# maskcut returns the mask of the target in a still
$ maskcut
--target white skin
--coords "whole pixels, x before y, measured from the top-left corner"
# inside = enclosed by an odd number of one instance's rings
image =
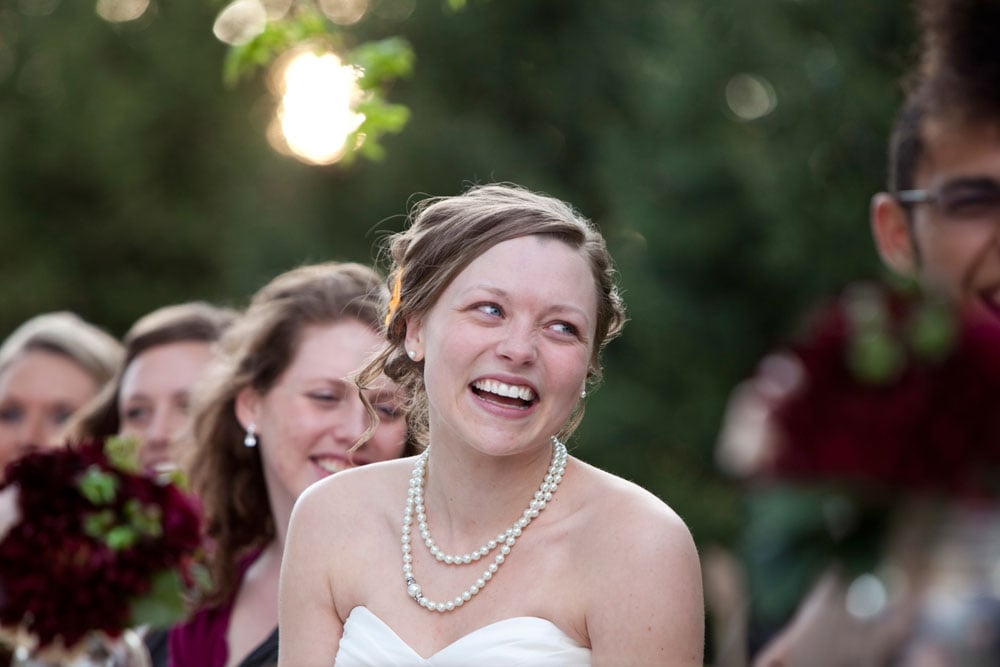
[[[210,343],[197,341],[182,341],[153,347],[136,356],[129,364],[122,376],[118,402],[120,421],[119,435],[135,437],[139,442],[139,463],[147,471],[176,466],[181,454],[174,450],[178,437],[189,424],[189,393],[212,356]]]
[[[592,649],[593,665],[701,664],[704,616],[698,556],[687,528],[669,508],[647,491],[570,457],[563,481],[547,508],[526,530],[493,580],[465,606],[443,615],[420,608],[407,594],[401,570],[400,528],[413,459],[392,461],[349,472],[311,487],[297,503],[288,537],[280,603],[280,666],[333,665],[345,619],[355,606],[366,606],[421,656],[429,656],[479,628],[507,618],[527,616],[547,619],[578,643]],[[527,505],[551,461],[551,436],[565,424],[580,396],[594,344],[597,289],[588,263],[578,250],[551,238],[528,236],[499,243],[475,259],[447,287],[426,315],[408,320],[406,344],[425,365],[432,450],[425,486],[425,508],[436,543],[449,554],[470,551],[512,523]],[[427,597],[444,601],[468,588],[482,568],[451,568],[436,563],[418,540],[413,549],[413,570]],[[486,379],[528,390],[529,401],[513,402],[483,389]]]
[[[358,320],[348,318],[329,324],[307,326],[303,331],[294,358],[272,387],[264,394],[247,387],[237,396],[237,417],[244,426],[255,424],[271,511],[275,521],[277,537],[250,567],[237,594],[227,634],[229,653],[227,665],[236,665],[273,631],[278,619],[277,597],[278,577],[290,513],[297,498],[310,485],[343,469],[398,457],[405,447],[406,426],[398,387],[384,376],[367,393],[381,420],[372,437],[351,456],[350,451],[370,425],[369,419],[357,390],[350,378],[381,345],[380,335]]]
[[[0,374],[0,471],[11,461],[29,452],[57,445],[66,422],[73,412],[80,408],[98,392],[99,386],[92,376],[79,365],[66,356],[41,350],[28,350],[12,360]]]

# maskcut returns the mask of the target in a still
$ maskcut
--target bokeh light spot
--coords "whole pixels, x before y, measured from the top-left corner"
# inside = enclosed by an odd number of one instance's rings
[[[313,164],[332,164],[344,155],[347,138],[358,129],[365,117],[354,111],[363,94],[357,83],[360,73],[356,68],[343,64],[337,56],[330,52],[319,54],[307,51],[292,56],[276,72],[277,86],[282,97],[268,137],[278,150],[291,153],[301,160]]]
[[[748,74],[738,74],[730,79],[726,85],[725,92],[726,103],[733,114],[742,120],[750,121],[759,119],[773,112],[777,105],[777,97],[773,87],[767,80],[759,76]]]
[[[867,620],[877,616],[887,607],[888,595],[885,587],[880,579],[871,574],[865,574],[856,578],[849,586],[846,596],[846,605],[848,613],[859,620]]]
[[[416,5],[416,0],[381,0],[374,8],[375,14],[380,18],[391,21],[403,21],[409,18],[415,9]]]
[[[368,0],[318,0],[318,4],[322,12],[333,22],[340,25],[351,25],[361,20],[368,10],[369,6]]]
[[[225,7],[218,15],[213,26],[213,32],[218,39],[224,43],[232,45],[240,45],[248,42],[264,31],[268,18],[267,10],[260,0],[236,0]]]
[[[150,6],[149,0],[97,0],[96,13],[104,20],[118,23],[132,21],[141,18]]]
[[[274,21],[279,20],[285,16],[291,8],[294,0],[262,0],[263,4],[267,13],[268,19]]]

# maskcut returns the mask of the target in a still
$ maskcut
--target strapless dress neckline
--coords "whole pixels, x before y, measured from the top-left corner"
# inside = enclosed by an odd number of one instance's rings
[[[537,617],[515,617],[501,620],[476,629],[424,659],[407,644],[383,621],[364,606],[354,607],[346,620],[335,663],[335,667],[382,667],[391,666],[464,667],[473,664],[489,667],[495,665],[528,667],[536,665],[571,666],[590,667],[591,650],[580,645],[549,620]]]

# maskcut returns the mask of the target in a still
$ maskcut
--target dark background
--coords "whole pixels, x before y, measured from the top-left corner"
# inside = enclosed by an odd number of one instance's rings
[[[867,227],[867,200],[883,184],[887,131],[914,48],[912,10],[907,2],[856,0],[659,0],[472,0],[458,12],[441,0],[383,0],[346,35],[348,43],[400,34],[411,42],[417,58],[414,74],[388,91],[389,100],[410,106],[412,119],[403,133],[385,138],[385,160],[315,168],[278,154],[267,145],[264,131],[275,103],[261,75],[229,89],[221,81],[226,48],[211,33],[220,4],[196,0],[160,2],[139,21],[114,25],[96,16],[92,0],[1,0],[0,5],[0,337],[32,314],[68,308],[120,335],[141,314],[168,303],[199,298],[237,306],[275,274],[305,262],[338,259],[371,262],[379,235],[399,229],[409,204],[422,194],[456,194],[473,182],[510,181],[569,200],[603,229],[618,263],[632,321],[606,354],[605,384],[588,399],[589,413],[575,442],[579,456],[645,485],[680,511],[700,544],[731,541],[741,520],[740,489],[714,472],[713,449],[727,393],[777,341],[788,335],[808,305],[850,280],[880,272]],[[741,119],[727,100],[727,83],[747,74],[773,93],[773,111],[755,120]]]

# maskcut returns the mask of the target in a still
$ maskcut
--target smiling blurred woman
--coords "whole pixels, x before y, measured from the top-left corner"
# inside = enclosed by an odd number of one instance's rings
[[[181,456],[175,449],[178,436],[189,426],[188,411],[191,390],[211,359],[213,345],[236,316],[236,312],[201,302],[191,302],[162,307],[140,318],[124,336],[125,356],[112,381],[108,383],[97,397],[74,417],[69,430],[74,437],[103,437],[117,434],[134,437],[139,441],[139,463],[147,471],[176,466]]]
[[[169,640],[170,664],[184,667],[273,664],[277,656],[277,587],[284,542],[292,506],[299,495],[314,482],[346,468],[400,456],[406,447],[406,421],[401,411],[403,402],[398,385],[383,377],[366,391],[380,418],[369,439],[359,449],[354,446],[373,425],[351,377],[381,345],[379,331],[387,295],[376,272],[357,264],[328,263],[299,268],[279,276],[257,293],[247,311],[224,336],[217,356],[196,396],[193,418],[194,453],[190,468],[193,490],[204,500],[212,585],[194,618],[171,631]]]

